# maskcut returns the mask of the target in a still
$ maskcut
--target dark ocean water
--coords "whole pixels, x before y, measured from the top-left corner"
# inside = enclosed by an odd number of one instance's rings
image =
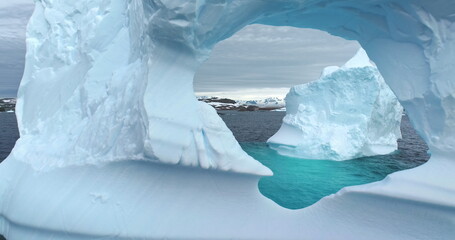
[[[389,155],[370,157],[338,162],[334,161],[296,159],[278,155],[275,151],[268,148],[264,142],[278,130],[285,113],[264,111],[251,112],[219,111],[220,115],[247,153],[267,166],[274,172],[274,176],[262,178],[259,183],[259,190],[264,195],[282,206],[293,209],[298,209],[311,205],[323,197],[336,192],[343,187],[379,181],[391,173],[419,166],[428,160],[427,146],[415,132],[406,116],[403,117],[401,128],[403,137],[399,142],[399,150]],[[0,113],[0,161],[7,157],[19,136],[14,113]]]
[[[15,114],[16,113],[11,113],[1,112],[0,115],[0,162],[4,160],[9,154],[14,146],[15,143],[19,136]]]
[[[277,131],[285,114],[284,112],[237,112],[221,111],[220,115],[247,153],[268,167],[274,172],[274,176],[262,178],[259,183],[259,189],[262,194],[284,207],[292,209],[298,209],[306,207],[316,202],[325,196],[335,193],[344,187],[369,183],[383,179],[390,173],[415,167],[425,163],[429,158],[427,145],[423,141],[416,133],[407,117],[403,116],[401,127],[403,137],[398,143],[398,151],[392,154],[380,156],[368,157],[345,161],[314,160],[299,159],[280,155],[266,146],[265,141]]]
[[[14,146],[15,143],[19,136],[17,125],[16,118],[14,113],[9,113],[1,112],[0,115],[0,162],[4,160],[9,154]],[[4,237],[0,235],[0,240],[5,240],[5,238]]]
[[[246,112],[230,111],[218,111],[219,115],[224,121],[230,130],[232,131],[238,142],[265,142],[280,128],[282,119],[285,115],[285,112],[263,111]]]

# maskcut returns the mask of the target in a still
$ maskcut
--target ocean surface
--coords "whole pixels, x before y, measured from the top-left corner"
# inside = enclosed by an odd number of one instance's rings
[[[0,162],[4,160],[9,154],[14,146],[15,143],[19,136],[16,119],[15,114],[16,113],[12,113],[0,112]],[[0,240],[5,240],[5,239],[1,234],[0,236]]]
[[[19,136],[15,114],[16,113],[12,113],[0,112],[0,162],[4,160],[9,154],[14,146],[15,143]]]
[[[268,167],[274,172],[274,176],[262,178],[259,183],[259,189],[262,194],[282,206],[291,209],[300,209],[311,205],[324,197],[337,192],[343,187],[364,184],[382,180],[390,173],[415,167],[424,163],[430,158],[427,153],[428,147],[416,133],[407,116],[403,116],[401,127],[403,138],[398,141],[398,150],[394,154],[355,159],[346,161],[314,160],[299,159],[280,155],[268,147],[265,141],[277,131],[281,125],[281,120],[285,116],[285,112],[243,112],[219,111],[220,115],[223,119],[243,148],[247,153]]]
[[[399,142],[399,150],[389,155],[370,157],[338,162],[334,161],[297,159],[278,155],[274,150],[269,149],[265,143],[267,139],[275,133],[280,127],[282,118],[285,116],[285,112],[275,112],[263,111],[251,112],[219,111],[220,115],[247,153],[267,166],[274,172],[274,176],[262,178],[259,183],[259,189],[262,194],[284,207],[292,209],[298,209],[306,207],[316,202],[323,197],[338,192],[342,187],[368,183],[381,180],[391,173],[419,166],[428,160],[427,146],[415,132],[406,116],[403,117],[401,128],[403,137]],[[14,145],[19,135],[16,120],[14,113],[0,113],[0,162],[7,157]]]

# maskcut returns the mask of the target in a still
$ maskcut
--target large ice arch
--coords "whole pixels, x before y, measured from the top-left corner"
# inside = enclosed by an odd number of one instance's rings
[[[92,0],[36,0],[36,8],[28,26],[26,68],[19,92],[17,113],[21,137],[10,156],[0,166],[0,231],[9,239],[91,239],[97,237],[124,239],[170,238],[299,239],[448,239],[455,235],[455,189],[453,173],[455,169],[455,91],[453,62],[455,54],[455,3],[450,0],[341,0],[335,1],[313,0],[216,0],[198,1],[176,0],[134,0],[124,1]],[[257,187],[258,175],[269,175],[270,171],[244,153],[213,110],[195,100],[192,87],[194,73],[216,43],[230,36],[243,27],[251,23],[319,29],[345,38],[357,40],[368,53],[405,108],[418,132],[428,144],[432,155],[429,162],[417,168],[393,174],[381,182],[344,189],[303,210],[292,211],[281,208],[259,194]],[[188,166],[192,168],[152,163],[157,161]],[[222,171],[202,170],[209,168]]]

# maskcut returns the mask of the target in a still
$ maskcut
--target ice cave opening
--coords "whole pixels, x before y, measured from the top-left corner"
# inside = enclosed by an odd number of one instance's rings
[[[218,114],[232,133],[245,152],[269,168],[274,172],[274,176],[261,178],[258,186],[261,193],[281,206],[292,209],[308,207],[324,197],[337,192],[344,187],[369,183],[382,180],[391,173],[419,166],[428,160],[427,147],[423,140],[417,135],[408,118],[402,111],[396,98],[387,86],[382,86],[387,93],[379,94],[379,89],[366,91],[369,88],[376,89],[378,84],[385,85],[373,62],[363,55],[357,42],[336,37],[319,30],[254,24],[247,26],[229,38],[217,44],[208,58],[195,73],[194,82],[195,95],[200,102],[204,102],[216,109]],[[337,138],[357,146],[352,155],[345,156],[346,161],[338,162],[326,155],[318,153],[310,153],[309,144],[300,145],[302,153],[291,156],[280,154],[267,143],[279,130],[284,118],[295,117],[286,115],[286,104],[301,104],[306,107],[316,108],[318,113],[303,112],[303,118],[315,118],[310,115],[327,111],[313,123],[302,120],[303,127],[317,134],[314,139],[309,139],[310,133],[303,134],[304,141],[314,141],[313,145],[324,145],[326,140],[322,140],[321,129],[329,132],[328,141],[335,142]],[[370,134],[370,138],[379,138],[393,146],[390,151],[362,155],[360,145],[365,149],[376,139],[364,139]],[[313,84],[317,90],[301,92],[310,96],[302,96],[300,100],[292,100],[296,95],[289,90],[309,84]],[[356,66],[342,68],[337,75],[329,76],[329,80],[317,80],[327,74],[347,62]],[[344,136],[333,131],[347,126],[352,136]],[[356,85],[362,91],[354,94],[350,85]],[[366,127],[372,123],[384,132]],[[340,121],[329,120],[326,115],[331,115]],[[283,141],[289,141],[289,137],[286,133]],[[349,118],[350,123],[346,125],[344,118]],[[372,115],[376,111],[376,119],[368,117]],[[388,140],[390,134],[398,134]],[[355,70],[365,66],[366,70]],[[340,148],[348,148],[348,144]]]

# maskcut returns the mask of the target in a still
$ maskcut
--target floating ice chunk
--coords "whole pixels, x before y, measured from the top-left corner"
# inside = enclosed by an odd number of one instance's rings
[[[400,125],[402,113],[402,108],[394,94],[385,83],[377,68],[372,65],[365,51],[361,48],[355,56],[340,68],[334,66],[325,68],[320,78],[316,81],[296,86],[290,89],[286,99],[287,114],[283,120],[282,126],[278,132],[268,140],[269,145],[281,154],[310,159],[321,159],[344,160],[367,156],[387,154],[397,150],[397,139],[401,138]]]

